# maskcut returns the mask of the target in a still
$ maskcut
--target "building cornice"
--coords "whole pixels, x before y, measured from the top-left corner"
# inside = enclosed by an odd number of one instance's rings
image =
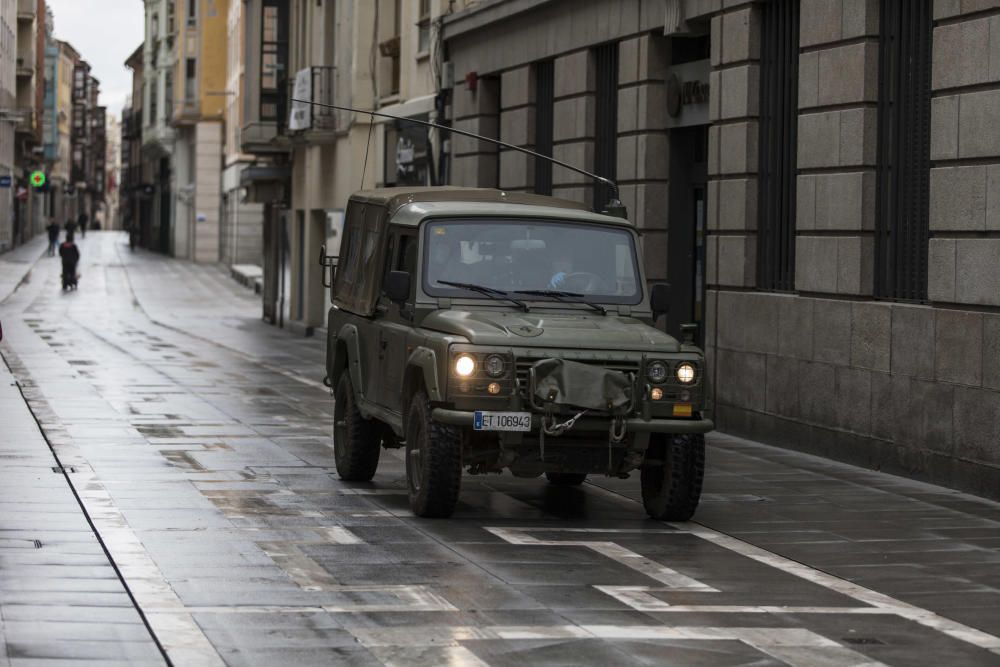
[[[482,29],[497,22],[506,20],[523,13],[531,11],[545,5],[551,4],[557,0],[485,0],[479,4],[461,11],[443,16],[443,39],[447,40]]]

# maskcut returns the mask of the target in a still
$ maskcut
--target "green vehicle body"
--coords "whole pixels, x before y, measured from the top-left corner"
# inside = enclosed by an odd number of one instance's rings
[[[331,288],[326,362],[327,386],[353,395],[337,395],[353,412],[337,416],[343,455],[374,457],[376,464],[380,445],[389,448],[407,445],[415,398],[425,402],[432,423],[426,436],[429,447],[433,433],[446,433],[463,470],[482,474],[507,469],[519,476],[549,475],[550,480],[577,483],[587,474],[625,475],[643,466],[679,478],[681,499],[682,509],[649,512],[659,518],[688,519],[700,494],[704,434],[714,426],[704,413],[705,362],[702,351],[690,342],[682,342],[653,327],[654,318],[641,261],[636,261],[641,300],[633,304],[607,303],[595,308],[579,303],[518,296],[529,305],[527,312],[512,302],[471,293],[460,298],[433,296],[425,286],[425,225],[450,221],[528,220],[533,225],[560,224],[587,225],[628,232],[641,258],[640,236],[628,220],[590,212],[581,204],[542,196],[508,193],[499,190],[440,187],[407,189],[397,188],[355,193],[348,202],[340,251]],[[543,359],[558,359],[622,371],[631,383],[629,408],[614,415],[588,410],[561,435],[541,435],[542,423],[562,422],[582,412],[565,406],[543,408],[527,391],[534,377],[531,365]],[[470,380],[457,377],[454,365],[458,355],[465,353],[480,362],[493,353],[507,359],[497,395],[487,391],[491,379],[478,371]],[[531,413],[531,431],[494,433],[473,430],[476,411]],[[390,272],[404,269],[410,276],[408,293],[394,302],[386,292]],[[647,363],[661,361],[670,369],[666,380],[654,386],[647,378]],[[685,361],[696,369],[695,381],[682,385],[674,369]],[[415,512],[429,516],[451,514],[447,499],[441,509]],[[369,473],[345,470],[340,474],[347,479],[371,478]],[[347,452],[348,435],[356,448],[375,448],[375,452]],[[607,434],[624,428],[628,435],[617,442]],[[650,463],[650,443],[658,443],[657,460]],[[690,450],[700,447],[702,459],[689,461]],[[674,452],[673,468],[686,467],[689,471],[668,470],[670,452]],[[330,267],[334,260],[321,255],[321,261]],[[659,389],[660,400],[652,400],[653,389]],[[362,432],[370,442],[355,437]]]

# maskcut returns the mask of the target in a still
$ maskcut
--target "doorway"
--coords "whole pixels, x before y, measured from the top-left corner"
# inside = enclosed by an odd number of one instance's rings
[[[672,299],[667,324],[667,332],[676,337],[681,336],[681,324],[693,323],[698,325],[696,341],[700,346],[703,342],[705,289],[705,239],[707,215],[707,177],[708,125],[697,125],[670,130],[670,166],[667,273]]]

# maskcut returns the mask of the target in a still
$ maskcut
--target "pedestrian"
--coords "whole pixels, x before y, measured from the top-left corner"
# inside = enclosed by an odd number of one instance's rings
[[[80,214],[78,221],[79,229],[80,227],[81,238],[85,238],[86,231],[87,231],[89,219],[88,215],[85,212]]]
[[[51,219],[49,224],[46,229],[47,229],[49,242],[48,249],[48,256],[54,256],[58,243],[60,228],[53,218]]]
[[[67,236],[75,234],[76,224],[72,219],[68,219],[64,226],[64,229]]]
[[[64,242],[60,245],[59,252],[62,262],[62,283],[63,291],[71,287],[75,289],[77,285],[78,276],[77,271],[77,265],[80,258],[80,253],[78,248],[74,242],[74,235],[68,232]]]

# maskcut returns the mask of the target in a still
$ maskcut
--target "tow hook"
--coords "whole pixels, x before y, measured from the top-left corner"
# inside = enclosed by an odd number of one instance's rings
[[[332,383],[328,375],[323,377],[323,383],[324,385],[332,390],[333,388]]]

